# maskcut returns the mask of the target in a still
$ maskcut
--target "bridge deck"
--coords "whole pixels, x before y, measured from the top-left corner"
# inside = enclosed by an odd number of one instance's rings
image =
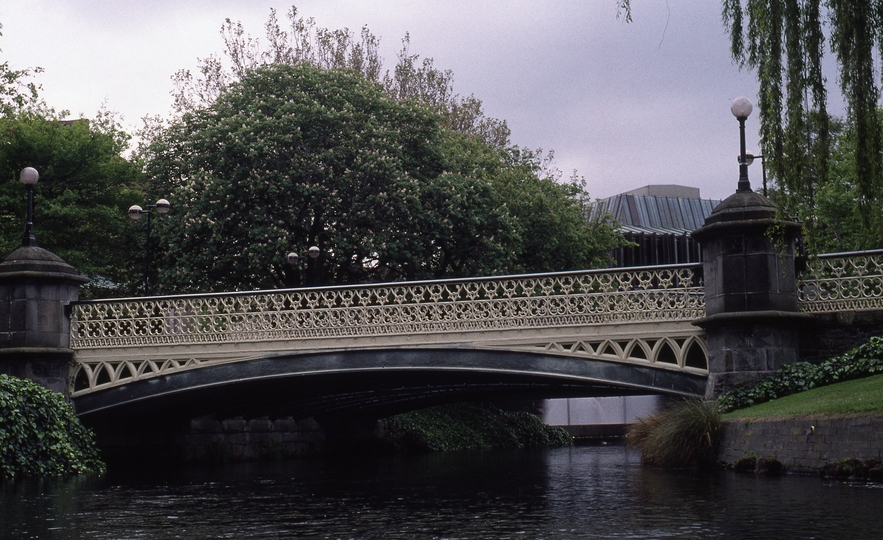
[[[707,374],[707,355],[703,331],[690,323],[704,315],[704,297],[697,265],[672,266],[401,283],[78,302],[72,306],[71,341],[77,360],[72,396],[77,397],[143,380],[216,365],[252,361],[280,355],[308,355],[345,351],[380,351],[400,348],[467,349],[520,352],[644,366],[701,375]]]
[[[76,361],[72,392],[75,403],[95,411],[113,409],[122,403],[131,408],[203,403],[226,407],[232,383],[237,393],[252,392],[255,402],[275,403],[275,410],[303,410],[431,398],[443,395],[474,396],[499,395],[548,396],[578,393],[657,391],[684,395],[700,393],[708,365],[704,331],[690,323],[704,316],[704,296],[698,264],[452,280],[79,302],[72,305],[71,342]],[[869,252],[822,255],[812,259],[798,286],[798,308],[807,314],[883,309],[883,250]]]

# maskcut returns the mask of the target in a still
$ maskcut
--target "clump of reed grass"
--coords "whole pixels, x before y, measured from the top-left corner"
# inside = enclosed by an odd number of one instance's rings
[[[626,437],[627,443],[639,449],[644,463],[656,466],[672,467],[710,466],[716,461],[721,432],[721,422],[719,410],[715,402],[699,399],[685,399],[671,404],[660,411],[647,417],[640,419],[629,427]]]

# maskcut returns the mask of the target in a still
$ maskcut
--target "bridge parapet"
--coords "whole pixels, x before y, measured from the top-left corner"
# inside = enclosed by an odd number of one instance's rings
[[[798,306],[800,311],[806,313],[835,313],[851,311],[883,310],[883,250],[837,253],[819,255],[808,262],[807,268],[798,281]]]
[[[704,299],[699,264],[528,275],[217,294],[87,301],[71,305],[71,345],[77,356],[73,395],[212,363],[240,361],[280,353],[399,347],[462,347],[541,351],[548,353],[619,361],[653,363],[660,359],[667,368],[707,372],[704,332],[690,323],[704,315]]]

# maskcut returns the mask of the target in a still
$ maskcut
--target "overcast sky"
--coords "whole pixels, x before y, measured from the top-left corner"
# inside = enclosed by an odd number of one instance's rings
[[[616,0],[549,1],[493,0],[302,0],[296,3],[301,15],[315,18],[318,27],[359,29],[365,25],[381,39],[381,54],[391,68],[405,32],[411,33],[411,52],[434,58],[436,67],[454,71],[456,92],[481,98],[487,115],[507,120],[515,145],[555,150],[557,166],[568,176],[574,169],[587,179],[591,196],[604,197],[650,184],[677,184],[699,187],[704,198],[723,198],[734,192],[738,176],[738,125],[728,109],[733,99],[744,95],[754,102],[758,86],[754,74],[741,70],[730,60],[719,0],[632,0],[634,22],[628,23],[617,17]],[[46,101],[57,109],[68,109],[76,116],[93,116],[103,103],[124,115],[124,124],[134,130],[146,114],[167,115],[171,105],[171,75],[180,68],[194,69],[198,58],[223,52],[219,31],[226,17],[243,23],[247,32],[260,38],[271,7],[276,8],[281,23],[292,4],[263,0],[6,0],[0,3],[2,31],[0,59],[17,69],[38,66],[46,70],[39,78]],[[757,149],[757,114],[748,120],[748,149]],[[754,186],[759,185],[760,171],[755,164],[750,173]]]

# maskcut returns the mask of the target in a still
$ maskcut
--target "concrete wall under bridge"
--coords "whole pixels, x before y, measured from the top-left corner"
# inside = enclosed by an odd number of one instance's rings
[[[579,442],[590,442],[623,437],[628,425],[659,410],[663,405],[665,398],[659,395],[640,395],[638,396],[613,396],[609,397],[549,399],[543,402],[543,420],[546,424],[563,427]]]

